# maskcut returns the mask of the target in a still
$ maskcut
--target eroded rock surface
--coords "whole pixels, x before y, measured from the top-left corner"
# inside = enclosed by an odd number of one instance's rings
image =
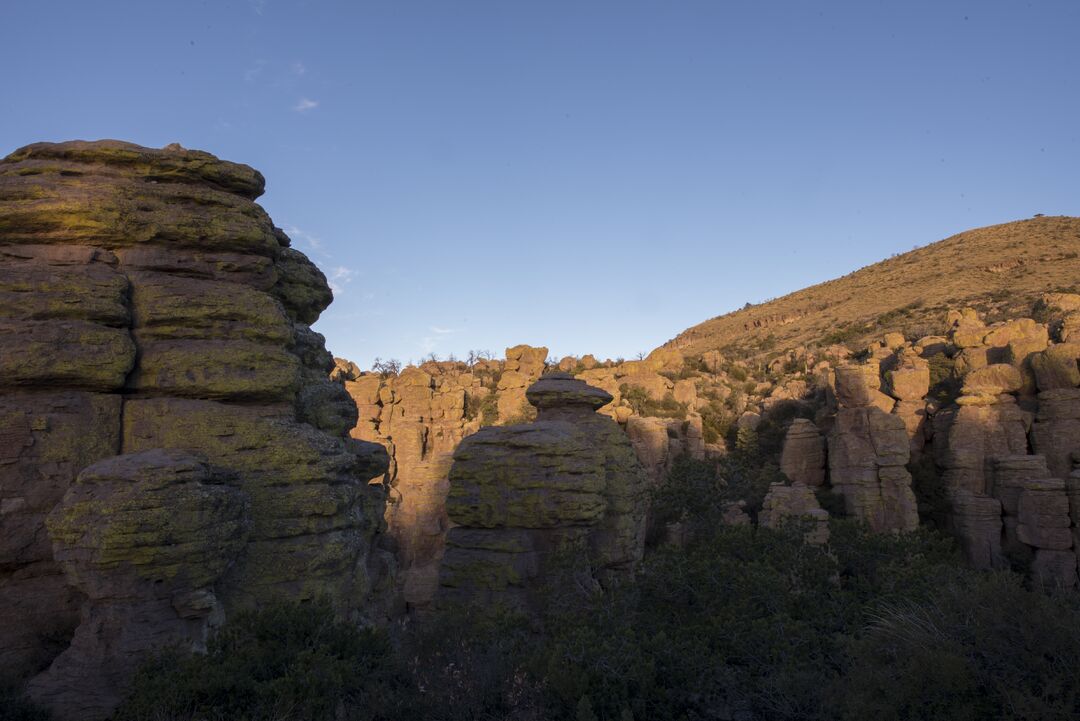
[[[115,141],[28,145],[0,161],[0,502],[4,531],[0,540],[0,666],[18,678],[41,672],[30,689],[61,718],[100,718],[109,700],[71,682],[76,669],[97,665],[116,670],[101,689],[121,683],[131,655],[189,622],[172,623],[164,597],[144,595],[139,573],[168,557],[163,538],[195,532],[183,565],[190,578],[165,584],[175,593],[201,593],[213,586],[213,608],[228,609],[272,598],[300,599],[327,594],[343,614],[367,608],[384,559],[370,550],[382,520],[382,490],[367,484],[387,467],[382,448],[344,436],[356,423],[356,407],[340,384],[328,380],[334,361],[310,326],[332,298],[324,276],[253,201],[263,190],[263,177],[251,168],[176,146],[155,150]],[[235,564],[233,542],[200,547],[211,535],[172,526],[217,495],[228,508],[211,505],[208,518],[245,527]],[[126,528],[117,518],[97,517],[135,488],[142,507],[135,514],[148,546],[125,550],[108,531]],[[216,470],[184,472],[196,480],[172,483],[160,478],[195,461],[148,462],[161,448],[194,453]],[[124,604],[136,604],[147,623],[129,623],[107,644]],[[86,508],[85,523],[56,514],[58,508]],[[144,568],[140,552],[154,555]]]
[[[611,401],[611,395],[565,373],[551,373],[528,388],[527,399],[537,410],[537,420],[527,424],[485,428],[464,440],[454,454],[447,508],[453,526],[447,535],[447,548],[440,570],[440,598],[447,602],[463,601],[500,604],[507,607],[527,608],[555,557],[566,556],[584,564],[586,575],[602,587],[632,573],[643,552],[645,531],[645,496],[648,480],[628,440],[616,423],[594,411]]]
[[[910,455],[910,443],[905,424],[899,416],[891,413],[894,403],[893,399],[880,392],[880,376],[877,362],[851,366],[841,366],[836,369],[836,394],[839,404],[828,439],[829,484],[844,496],[847,513],[864,521],[875,531],[906,531],[918,527],[918,516],[911,476],[906,468]]]

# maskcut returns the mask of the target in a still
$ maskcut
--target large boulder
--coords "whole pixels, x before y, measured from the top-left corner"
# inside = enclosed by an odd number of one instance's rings
[[[45,671],[30,683],[30,692],[39,703],[66,716],[76,706],[82,719],[103,719],[122,700],[133,672],[147,654],[172,645],[204,651],[209,629],[223,620],[224,612],[214,585],[237,560],[244,546],[252,519],[247,495],[233,486],[236,477],[187,452],[154,450],[111,458],[85,468],[47,519],[55,556],[69,582],[87,597],[82,609],[82,620],[69,647]]]
[[[346,437],[358,414],[344,387],[328,379],[335,366],[321,336],[309,328],[333,297],[325,278],[254,201],[263,191],[263,177],[254,169],[174,145],[158,150],[115,141],[28,145],[0,161],[0,480],[4,532],[0,541],[0,662],[11,677],[37,676],[29,688],[60,720],[107,714],[112,692],[130,670],[129,652],[148,639],[172,639],[175,625],[156,594],[168,588],[200,593],[213,585],[214,614],[275,598],[299,600],[327,595],[344,616],[368,613],[385,564],[373,544],[382,524],[383,492],[367,483],[386,472],[386,453],[378,446]],[[124,613],[93,605],[110,594],[127,594],[139,571],[108,567],[122,515],[108,515],[133,487],[171,523],[190,519],[195,497],[245,498],[245,534],[215,547],[211,530],[192,540],[182,574],[141,599],[114,646],[93,641],[94,628],[118,629]],[[170,554],[165,536],[146,539],[149,546],[124,550],[138,567],[156,543],[152,564]],[[87,511],[85,526],[44,520],[69,503]],[[101,692],[74,680],[75,669],[103,668]],[[155,482],[173,466],[190,466],[197,481]],[[200,462],[147,456],[163,449],[199,454]],[[102,503],[77,500],[94,488]],[[125,458],[122,469],[107,465],[112,457]],[[177,538],[191,529],[166,525]],[[78,609],[84,597],[95,609]]]

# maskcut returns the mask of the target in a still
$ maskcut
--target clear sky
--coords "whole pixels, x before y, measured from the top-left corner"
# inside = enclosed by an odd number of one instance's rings
[[[122,1],[1,0],[0,155],[38,140],[118,138],[154,147],[176,142],[259,168],[269,180],[262,204],[333,281],[338,299],[317,324],[333,352],[368,366],[375,356],[409,359],[526,343],[548,345],[554,355],[636,356],[711,316],[804,287],[966,229],[1045,213],[1080,215],[1080,3],[1076,0],[783,2],[538,0],[333,2],[272,0]]]

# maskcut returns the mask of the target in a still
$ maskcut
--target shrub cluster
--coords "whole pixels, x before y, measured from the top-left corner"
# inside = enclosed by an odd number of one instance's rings
[[[734,459],[718,466],[683,459],[656,494],[656,521],[680,519],[691,529],[684,545],[652,547],[634,580],[596,594],[573,594],[561,583],[529,620],[484,607],[449,609],[393,639],[336,621],[326,605],[282,606],[234,617],[202,657],[163,656],[140,672],[133,694],[116,719],[222,719],[373,720],[378,719],[559,721],[842,720],[906,721],[1080,718],[1080,593],[1050,593],[1025,587],[1021,576],[1010,572],[984,573],[966,569],[951,540],[926,529],[903,535],[873,535],[852,521],[833,521],[828,546],[807,545],[797,524],[776,530],[722,524],[724,502],[746,497],[765,472]]]

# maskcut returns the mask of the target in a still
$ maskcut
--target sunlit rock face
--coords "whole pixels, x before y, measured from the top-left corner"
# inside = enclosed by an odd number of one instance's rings
[[[341,380],[360,412],[351,436],[383,445],[391,457],[387,478],[386,534],[396,560],[397,589],[407,611],[429,608],[438,586],[438,571],[445,547],[445,537],[450,524],[446,512],[448,477],[454,452],[461,440],[479,429],[486,414],[488,422],[511,423],[533,410],[525,398],[525,388],[541,376],[548,348],[519,345],[506,349],[506,360],[485,359],[470,365],[459,361],[428,361],[419,367],[409,366],[395,373],[363,373],[352,363],[339,359],[332,376]]]
[[[527,389],[527,399],[538,411],[533,423],[486,428],[463,440],[454,455],[447,506],[452,526],[440,570],[439,602],[461,601],[490,603],[509,608],[528,609],[542,583],[550,583],[563,569],[552,568],[555,563],[571,563],[581,579],[604,587],[632,573],[644,550],[647,477],[628,439],[615,422],[595,411],[612,400],[609,393],[559,372],[546,375]]]
[[[355,405],[342,385],[327,379],[334,361],[310,326],[333,298],[321,272],[290,243],[255,200],[263,191],[263,177],[254,169],[173,145],[159,150],[113,141],[28,145],[0,161],[0,539],[0,668],[20,679],[45,671],[30,685],[35,698],[64,718],[100,718],[126,679],[123,672],[101,680],[92,703],[78,676],[91,665],[111,666],[150,640],[197,644],[199,624],[228,615],[230,609],[271,599],[331,598],[342,613],[359,613],[368,607],[382,559],[370,551],[382,520],[382,490],[367,483],[386,470],[384,450],[346,436],[358,419]],[[93,636],[121,618],[123,603],[154,610],[104,646]],[[147,595],[140,579],[158,572],[143,553],[190,573]],[[191,536],[188,557],[166,559],[170,539]],[[209,546],[203,521],[235,530]],[[128,548],[116,539],[130,532],[147,541]],[[128,497],[142,505],[130,510],[120,502]]]
[[[910,531],[918,526],[917,505],[911,486],[912,478],[906,467],[910,457],[910,441],[905,423],[901,417],[891,412],[895,404],[894,399],[879,391],[881,383],[878,362],[873,362],[861,365],[839,366],[835,374],[835,392],[839,406],[828,439],[829,482],[834,489],[843,495],[847,513],[863,521],[874,531]]]

